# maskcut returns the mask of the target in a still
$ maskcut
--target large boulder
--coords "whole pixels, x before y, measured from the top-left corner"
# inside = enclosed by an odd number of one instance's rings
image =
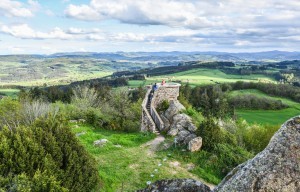
[[[150,185],[145,189],[139,190],[136,192],[211,192],[210,188],[204,184],[202,182],[191,179],[172,179],[168,180],[161,180],[154,183]]]
[[[259,192],[267,191],[294,192],[300,191],[300,116],[287,121],[272,138],[266,148],[252,159],[243,164],[240,165],[230,172],[223,180],[214,191],[219,192],[235,191],[252,192],[252,191]]]
[[[187,115],[185,114],[177,114],[173,116],[173,120],[167,135],[174,136],[176,136],[176,142],[180,145],[188,145],[187,149],[193,152],[198,151],[200,150],[202,145],[202,141],[201,137],[197,138],[195,132],[198,128],[192,123],[192,119]]]
[[[164,128],[159,130],[162,131],[169,131],[170,127],[170,121],[165,117],[163,113],[161,115],[160,113],[161,120],[162,120],[164,124]]]
[[[168,133],[169,135],[173,136],[177,135],[177,133],[181,130],[186,129],[187,129],[187,128],[189,124],[190,122],[191,124],[191,119],[188,115],[184,114],[178,114],[173,117],[173,121],[172,121],[173,123],[171,124],[170,129]],[[176,134],[174,134],[175,132]]]
[[[187,137],[192,134],[188,131],[184,129],[180,131],[179,131],[176,138],[176,141],[180,143],[183,143],[186,137]]]
[[[93,145],[94,143],[94,146],[100,147],[102,147],[109,141],[107,139],[102,139],[94,141]]]
[[[202,146],[202,139],[201,137],[197,137],[195,138],[190,141],[189,140],[188,146],[188,150],[192,152],[195,152],[200,150]]]
[[[179,113],[180,111],[185,110],[185,108],[179,101],[175,100],[175,102],[173,99],[171,102],[170,100],[170,105],[168,109],[164,112],[166,113],[164,114],[167,119],[169,119],[169,121],[172,121],[173,116]]]

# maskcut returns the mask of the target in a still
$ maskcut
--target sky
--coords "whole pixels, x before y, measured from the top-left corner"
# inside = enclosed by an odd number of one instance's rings
[[[160,51],[195,51],[252,52],[276,50],[289,51],[299,51],[300,45],[300,0],[193,0],[0,0],[0,54],[50,54],[58,52],[110,52],[123,51],[128,52],[145,51],[149,52]]]

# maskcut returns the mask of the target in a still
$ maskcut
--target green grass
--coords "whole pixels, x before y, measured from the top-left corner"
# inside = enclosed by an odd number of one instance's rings
[[[146,182],[149,181],[153,182],[160,179],[171,178],[191,178],[200,179],[190,173],[185,169],[171,167],[170,161],[171,163],[175,159],[168,158],[166,154],[149,154],[149,150],[142,145],[156,136],[152,134],[134,133],[127,133],[103,130],[96,130],[89,126],[81,126],[78,128],[73,128],[74,133],[86,132],[86,134],[79,136],[79,140],[85,147],[95,158],[98,165],[100,178],[101,178],[103,187],[102,191],[110,192],[121,191],[132,191],[147,187]],[[103,139],[105,138],[109,141],[105,146],[100,148],[93,145],[94,140]],[[116,147],[116,145],[121,145],[122,147]],[[163,161],[166,157],[169,160]],[[152,173],[155,177],[150,177]],[[161,162],[162,166],[158,166]],[[158,172],[154,172],[156,168]]]
[[[18,89],[1,89],[0,87],[0,94],[3,94],[7,96],[14,97],[14,98],[18,96],[17,95],[20,90]]]
[[[289,119],[300,114],[300,103],[298,103],[286,98],[276,97],[270,96],[258,90],[251,89],[247,90],[242,90],[234,91],[230,93],[230,96],[242,95],[253,94],[260,97],[264,97],[273,99],[280,100],[285,104],[289,106],[290,107],[285,109],[279,110],[252,110],[238,109],[237,108],[236,113],[238,116],[243,118],[250,123],[270,124],[271,125],[280,125]]]
[[[141,81],[135,80],[129,81],[129,85],[133,87],[138,87],[136,86],[148,84],[155,82],[160,82],[163,80],[162,79],[174,81],[180,81],[184,83],[189,82],[189,84],[193,86],[205,84],[222,83],[230,83],[238,81],[256,82],[261,81],[274,81],[274,79],[266,76],[264,75],[236,75],[226,74],[223,72],[217,69],[195,69],[191,70],[182,72],[160,76],[155,76],[147,78],[145,81]]]

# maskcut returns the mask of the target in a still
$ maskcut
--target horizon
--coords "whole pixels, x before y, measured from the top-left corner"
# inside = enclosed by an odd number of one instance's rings
[[[36,54],[40,55],[70,52],[95,52],[99,53],[132,52],[213,52],[243,53],[266,52],[276,50],[292,52],[299,50],[300,35],[299,37],[300,27],[299,23],[300,15],[300,2],[293,0],[283,2],[275,0],[267,0],[263,2],[256,0],[249,2],[220,0],[216,1],[174,0],[163,0],[156,2],[149,0],[134,1],[130,0],[113,0],[109,1],[99,0],[55,0],[51,1],[31,0],[1,0],[0,5],[0,45],[0,55]]]
[[[32,55],[49,56],[59,54],[85,54],[93,53],[97,54],[106,53],[111,53],[115,54],[120,53],[160,53],[178,53],[197,54],[201,53],[205,54],[214,53],[235,54],[250,54],[265,53],[274,52],[293,53],[300,53],[300,51],[290,51],[272,50],[268,50],[270,51],[244,52],[235,52],[217,51],[147,51],[110,51],[96,52],[90,51],[92,52],[82,52],[78,51],[70,52],[58,52],[47,54],[30,53],[18,54],[1,54],[0,52],[0,56],[13,56]]]

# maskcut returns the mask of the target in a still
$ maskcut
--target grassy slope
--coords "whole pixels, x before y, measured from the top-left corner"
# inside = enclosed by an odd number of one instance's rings
[[[86,134],[79,136],[79,139],[86,148],[95,158],[98,164],[100,177],[103,182],[103,191],[109,192],[122,191],[122,185],[125,192],[126,191],[134,191],[134,190],[146,187],[146,182],[166,178],[191,178],[200,179],[181,167],[173,167],[172,164],[173,159],[167,156],[169,155],[163,153],[153,154],[149,154],[149,150],[145,147],[142,144],[154,138],[154,135],[144,135],[141,133],[125,133],[113,131],[99,130],[98,131],[88,126],[81,126],[77,128],[73,128],[74,133],[86,132]],[[104,138],[109,140],[107,145],[101,148],[95,147],[93,145],[93,141]],[[120,145],[123,146],[119,148],[114,145]],[[152,173],[155,177],[150,177]],[[166,162],[162,160],[166,158]],[[161,162],[162,166],[158,166]],[[156,168],[158,171],[154,172]]]
[[[252,81],[256,82],[260,80],[264,80],[273,81],[273,79],[269,77],[262,75],[229,75],[224,73],[217,69],[194,69],[192,70],[186,71],[167,75],[161,76],[156,76],[148,78],[147,79],[146,81],[142,81],[134,80],[129,82],[130,86],[137,87],[137,86],[151,83],[156,82],[161,82],[163,78],[164,79],[170,79],[173,81],[178,81],[187,82],[187,81],[192,85],[199,85],[204,84],[219,83],[228,82],[228,83],[232,82],[241,81]]]
[[[296,116],[300,114],[300,103],[295,102],[286,98],[274,97],[267,95],[257,90],[240,90],[238,91],[234,91],[229,94],[232,96],[238,95],[253,94],[260,97],[265,97],[273,99],[280,100],[285,104],[289,105],[290,107],[286,109],[278,110],[253,110],[237,109],[236,111],[237,115],[247,120],[248,122],[253,123],[255,122],[263,124],[267,124],[278,125],[283,123],[292,117]]]

